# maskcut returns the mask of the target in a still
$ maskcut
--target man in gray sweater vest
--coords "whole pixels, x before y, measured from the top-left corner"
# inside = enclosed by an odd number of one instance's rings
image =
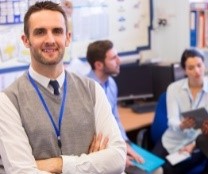
[[[62,8],[58,4],[48,1],[43,2],[38,2],[29,8],[24,19],[24,34],[22,38],[24,45],[30,49],[31,57],[31,63],[28,71],[26,72],[10,86],[0,93],[0,173],[17,174],[44,174],[42,173],[65,174],[119,174],[123,172],[125,166],[126,154],[126,147],[114,118],[112,114],[110,105],[100,85],[90,79],[77,76],[77,75],[64,71],[63,58],[65,47],[69,45],[70,39],[70,34],[67,27],[67,18]]]

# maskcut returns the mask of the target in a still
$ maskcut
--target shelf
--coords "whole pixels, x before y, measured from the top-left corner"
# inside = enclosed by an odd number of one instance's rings
[[[25,70],[29,67],[29,63],[23,62],[19,62],[15,59],[13,60],[7,61],[5,62],[1,62],[0,65],[0,74],[4,73],[8,73],[16,71],[20,71]]]

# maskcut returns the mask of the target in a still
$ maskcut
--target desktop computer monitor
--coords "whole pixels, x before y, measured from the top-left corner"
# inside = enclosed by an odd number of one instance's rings
[[[173,63],[172,65],[173,77],[173,81],[176,81],[186,77],[185,71],[183,69],[180,64],[181,63]]]
[[[162,93],[166,91],[168,86],[173,82],[179,80],[183,78],[185,78],[186,75],[185,75],[184,71],[180,65],[180,63],[178,62],[174,63],[163,63],[156,65],[152,67],[153,77],[153,87],[154,97],[156,101],[157,101]]]
[[[153,97],[153,89],[152,74],[152,70],[151,65],[138,65],[138,63],[132,63],[128,64],[124,64],[120,66],[120,74],[114,77],[116,84],[117,82],[118,90],[118,101],[123,101],[135,99],[146,98],[144,99]]]

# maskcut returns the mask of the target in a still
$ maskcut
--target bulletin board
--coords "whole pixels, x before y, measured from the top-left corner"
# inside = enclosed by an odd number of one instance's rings
[[[78,58],[85,57],[87,45],[91,42],[95,40],[104,39],[108,39],[112,40],[114,44],[120,55],[138,54],[140,49],[146,49],[150,48],[150,32],[152,25],[152,0],[94,0],[88,1],[74,0],[73,23],[73,40],[71,52],[72,57]]]
[[[72,0],[73,4],[72,27],[72,41],[70,46],[66,51],[64,58],[65,62],[70,62],[71,59],[78,58],[85,58],[87,48],[88,44],[96,40],[104,39],[108,39],[112,40],[117,50],[121,56],[126,56],[136,54],[141,50],[150,48],[150,33],[152,26],[152,0]],[[25,48],[20,38],[23,31],[23,19],[25,12],[29,6],[38,0],[0,0],[0,32],[5,34],[0,34],[0,40],[4,40],[4,43],[0,43],[0,74],[22,69],[29,66],[30,59],[29,51]],[[58,4],[61,0],[52,0]]]
[[[35,3],[38,0],[0,0],[0,25],[18,24],[22,23],[24,18],[24,15],[29,6]],[[54,2],[59,2],[57,1],[56,1]]]

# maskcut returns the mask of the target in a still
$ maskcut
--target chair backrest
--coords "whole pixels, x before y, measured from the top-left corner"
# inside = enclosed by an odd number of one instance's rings
[[[158,100],[156,108],[155,113],[154,119],[150,129],[150,133],[151,139],[154,145],[162,136],[162,135],[167,128],[167,114],[166,97],[166,92],[165,92],[161,94]]]

